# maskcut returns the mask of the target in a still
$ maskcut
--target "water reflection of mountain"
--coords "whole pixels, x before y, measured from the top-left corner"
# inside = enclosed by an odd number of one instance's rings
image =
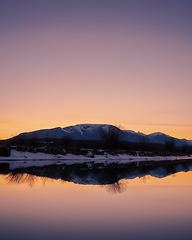
[[[57,164],[40,167],[36,167],[20,168],[11,170],[8,163],[0,163],[0,173],[5,174],[9,174],[9,180],[18,183],[22,181],[23,174],[28,174],[29,181],[35,176],[46,177],[54,179],[62,179],[62,180],[76,183],[81,184],[104,185],[118,183],[122,179],[132,179],[138,177],[143,177],[147,175],[150,175],[158,178],[162,178],[175,173],[183,171],[185,172],[192,171],[192,161],[188,160],[178,160],[174,161],[140,162],[135,162],[123,164],[119,164],[113,163],[106,165],[102,163],[92,163],[74,164],[68,165],[64,164],[56,165]]]

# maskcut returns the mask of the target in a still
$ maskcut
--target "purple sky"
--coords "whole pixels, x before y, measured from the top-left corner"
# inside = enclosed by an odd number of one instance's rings
[[[41,128],[47,128],[59,126],[64,127],[68,125],[79,123],[101,123],[120,124],[130,129],[147,133],[161,131],[174,136],[192,139],[192,114],[191,109],[192,97],[191,93],[192,85],[192,46],[192,1],[163,0],[105,1],[72,1],[40,1],[7,1],[0,1],[0,77],[1,81],[0,96],[0,138],[6,138],[24,131],[30,131]]]

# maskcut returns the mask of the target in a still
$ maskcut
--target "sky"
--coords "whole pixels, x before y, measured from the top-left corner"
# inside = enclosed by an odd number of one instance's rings
[[[23,132],[36,130],[44,128],[64,127],[84,123],[100,123],[121,125],[130,130],[138,131],[148,134],[154,132],[162,132],[178,138],[192,139],[192,113],[191,109],[192,97],[191,91],[192,87],[192,0],[186,0],[87,0],[51,0],[0,0],[0,7],[0,139],[5,139]]]

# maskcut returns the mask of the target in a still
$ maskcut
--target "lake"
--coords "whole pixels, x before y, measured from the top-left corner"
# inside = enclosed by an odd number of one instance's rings
[[[78,179],[73,170],[73,181],[69,180],[69,173],[66,181],[61,179],[60,174],[57,179],[53,177],[37,176],[41,174],[31,174],[26,171],[4,173],[0,175],[0,240],[33,239],[85,239],[83,240],[108,239],[112,240],[121,239],[149,239],[180,239],[184,240],[191,239],[192,233],[192,171],[174,171],[166,176],[160,175],[160,169],[158,177],[153,176],[147,173],[141,175],[137,173],[133,174],[127,179],[117,179],[117,181],[109,180],[110,184],[99,183],[95,176],[89,181],[88,175],[82,175],[82,179],[79,178],[81,174],[77,173]],[[96,179],[95,183],[92,179]]]

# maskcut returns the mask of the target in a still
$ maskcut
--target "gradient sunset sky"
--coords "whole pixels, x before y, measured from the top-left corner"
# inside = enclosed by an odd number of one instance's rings
[[[148,133],[160,131],[178,138],[192,139],[192,32],[192,0],[186,0],[93,0],[70,0],[66,1],[50,0],[0,0],[0,118],[0,138],[4,139],[25,131],[31,131],[43,128],[63,127],[83,123],[101,123],[122,125],[127,129]]]

